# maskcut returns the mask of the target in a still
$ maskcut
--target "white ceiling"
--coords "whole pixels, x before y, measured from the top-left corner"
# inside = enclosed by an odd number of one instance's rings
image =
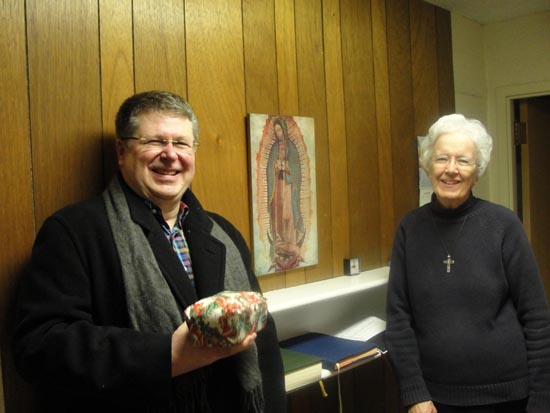
[[[535,13],[546,12],[550,12],[550,0],[424,0],[430,3],[436,5],[442,8],[459,14],[469,18],[482,24],[498,22]]]

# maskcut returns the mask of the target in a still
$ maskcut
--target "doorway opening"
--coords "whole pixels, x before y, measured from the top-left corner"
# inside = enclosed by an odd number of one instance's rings
[[[518,215],[522,221],[538,262],[546,290],[547,296],[550,292],[550,164],[550,95],[513,99],[514,134],[516,185],[516,203]]]

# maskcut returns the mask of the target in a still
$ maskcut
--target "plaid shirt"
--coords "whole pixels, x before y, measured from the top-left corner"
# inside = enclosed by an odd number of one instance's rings
[[[173,248],[184,268],[191,282],[194,284],[194,278],[191,259],[188,246],[183,231],[183,222],[189,210],[188,206],[182,202],[180,202],[180,209],[178,213],[174,227],[171,229],[165,220],[160,209],[147,200],[146,204],[150,207],[153,214],[157,219],[161,225],[164,233],[167,239],[171,244]]]

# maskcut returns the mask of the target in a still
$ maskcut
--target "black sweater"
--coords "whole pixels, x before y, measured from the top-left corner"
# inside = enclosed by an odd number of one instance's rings
[[[387,345],[399,380],[403,404],[409,405],[428,400],[453,405],[484,405],[529,397],[528,412],[550,412],[550,314],[535,258],[520,221],[513,212],[503,207],[471,196],[467,202],[455,210],[444,210],[434,201],[407,214],[399,224],[393,245],[387,301]],[[452,256],[451,273],[446,273],[447,249]]]

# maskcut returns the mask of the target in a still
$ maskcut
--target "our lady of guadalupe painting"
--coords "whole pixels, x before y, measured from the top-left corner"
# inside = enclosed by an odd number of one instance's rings
[[[254,267],[257,275],[279,272],[317,264],[318,259],[314,130],[314,118],[281,115],[249,114],[249,121],[251,178],[252,198]]]

